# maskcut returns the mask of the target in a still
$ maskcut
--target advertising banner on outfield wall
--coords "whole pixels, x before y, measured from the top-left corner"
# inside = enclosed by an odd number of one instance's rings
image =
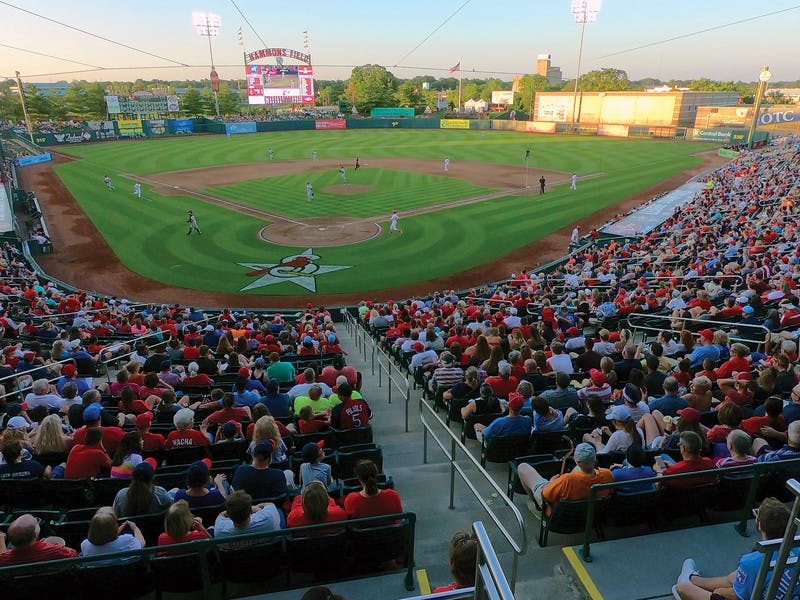
[[[597,132],[598,136],[627,137],[629,136],[629,125],[613,124],[606,124],[602,123],[598,125]]]
[[[151,119],[147,121],[148,128],[148,132],[150,136],[162,136],[167,134],[166,120],[162,119]]]
[[[527,132],[549,134],[556,134],[556,122],[532,121],[526,121],[524,125],[524,131]]]
[[[345,119],[322,119],[318,120],[315,120],[315,130],[335,130],[346,129],[347,123]]]
[[[172,129],[174,133],[189,133],[194,131],[194,119],[172,119],[171,122]]]
[[[28,156],[22,156],[17,159],[16,164],[20,166],[26,166],[51,161],[52,157],[50,153],[43,153],[43,154]]]
[[[440,122],[440,128],[447,129],[470,129],[470,119],[442,119]]]
[[[239,122],[235,123],[225,123],[225,128],[226,134],[235,134],[256,133],[257,130],[255,122]]]
[[[141,120],[121,119],[117,121],[120,136],[128,136],[143,135],[143,126]]]

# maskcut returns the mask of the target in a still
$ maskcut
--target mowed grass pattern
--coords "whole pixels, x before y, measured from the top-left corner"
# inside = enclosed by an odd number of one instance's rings
[[[266,244],[256,237],[265,221],[195,199],[181,196],[160,196],[145,184],[143,201],[132,196],[133,181],[124,179],[120,173],[150,174],[183,169],[265,160],[267,148],[273,146],[276,160],[308,158],[314,148],[321,158],[336,158],[349,165],[358,155],[364,163],[371,157],[419,157],[521,164],[525,148],[533,146],[530,177],[537,180],[536,167],[583,174],[603,172],[606,176],[579,182],[578,192],[571,192],[566,184],[547,191],[545,196],[507,197],[412,217],[402,217],[403,207],[429,200],[419,197],[419,186],[429,197],[434,195],[418,174],[401,173],[393,186],[376,185],[382,194],[389,186],[396,200],[376,201],[367,215],[381,215],[385,233],[372,240],[348,246],[315,249],[322,265],[345,265],[351,268],[318,277],[317,293],[362,292],[384,290],[455,273],[498,258],[700,162],[692,154],[715,146],[705,144],[642,140],[561,137],[501,132],[455,131],[353,130],[256,134],[237,136],[207,136],[62,147],[57,149],[84,159],[55,166],[57,172],[124,264],[137,273],[164,283],[211,291],[237,292],[253,281],[237,263],[277,264],[281,258],[314,246],[313,237],[298,240],[293,248]],[[308,216],[304,176],[292,176],[280,184],[293,196],[282,200],[289,208],[266,207],[288,215]],[[318,202],[313,216],[352,214],[330,209],[351,202],[359,204],[357,197],[338,196]],[[286,282],[245,293],[294,295],[307,293],[296,285]],[[400,210],[404,236],[388,236],[388,216],[392,209]],[[194,209],[204,236],[186,236],[186,210]],[[340,183],[335,169],[313,183],[318,194],[327,185]],[[253,196],[263,193],[279,197],[263,180],[256,180]],[[118,189],[106,191],[102,179],[109,173]],[[443,197],[449,197],[458,181],[448,178]],[[463,197],[475,195],[475,188],[466,184]],[[374,177],[388,176],[375,170]]]
[[[344,184],[338,170],[334,169],[321,173],[292,175],[248,180],[234,185],[208,188],[204,192],[243,204],[275,212],[298,219],[329,216],[360,217],[385,216],[393,210],[403,211],[440,204],[459,199],[484,196],[497,190],[475,186],[462,179],[387,169],[363,167],[357,172],[351,169],[346,171],[348,184]],[[373,190],[361,193],[348,193],[349,184],[373,186]],[[314,200],[309,203],[306,193],[306,183],[310,181],[314,190]]]

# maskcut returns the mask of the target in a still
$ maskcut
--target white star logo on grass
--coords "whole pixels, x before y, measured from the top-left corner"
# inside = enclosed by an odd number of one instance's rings
[[[241,266],[251,269],[247,274],[248,277],[257,277],[259,278],[239,291],[244,291],[286,282],[291,282],[311,292],[316,292],[316,277],[323,274],[351,268],[353,266],[331,265],[319,265],[314,262],[321,257],[314,254],[312,248],[308,248],[304,253],[287,256],[281,259],[279,263],[237,263]]]

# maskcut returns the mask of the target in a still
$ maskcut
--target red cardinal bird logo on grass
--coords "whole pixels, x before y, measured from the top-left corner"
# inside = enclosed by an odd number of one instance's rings
[[[320,259],[319,255],[314,254],[313,249],[309,248],[302,253],[283,257],[279,263],[239,263],[239,265],[251,269],[245,276],[253,278],[259,278],[240,290],[245,291],[261,287],[287,282],[293,283],[302,287],[311,292],[316,292],[316,279],[318,275],[351,268],[353,266],[333,265],[318,265],[315,261]]]

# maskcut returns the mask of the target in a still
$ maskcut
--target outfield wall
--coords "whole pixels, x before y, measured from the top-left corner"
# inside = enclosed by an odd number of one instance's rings
[[[528,121],[448,118],[444,119],[423,117],[418,118],[399,117],[395,118],[307,119],[294,120],[221,122],[207,118],[157,119],[121,119],[110,121],[90,121],[61,132],[34,132],[34,141],[41,146],[67,145],[102,141],[116,141],[122,139],[151,138],[199,134],[238,135],[257,132],[298,131],[354,129],[446,129],[511,131],[542,134],[567,134],[576,135],[671,139],[709,141],[723,144],[738,143],[741,136],[739,131],[726,130],[722,136],[717,129],[712,136],[707,130],[657,125],[647,126],[610,123],[575,125],[550,121]],[[768,137],[767,131],[756,131],[756,140]]]

